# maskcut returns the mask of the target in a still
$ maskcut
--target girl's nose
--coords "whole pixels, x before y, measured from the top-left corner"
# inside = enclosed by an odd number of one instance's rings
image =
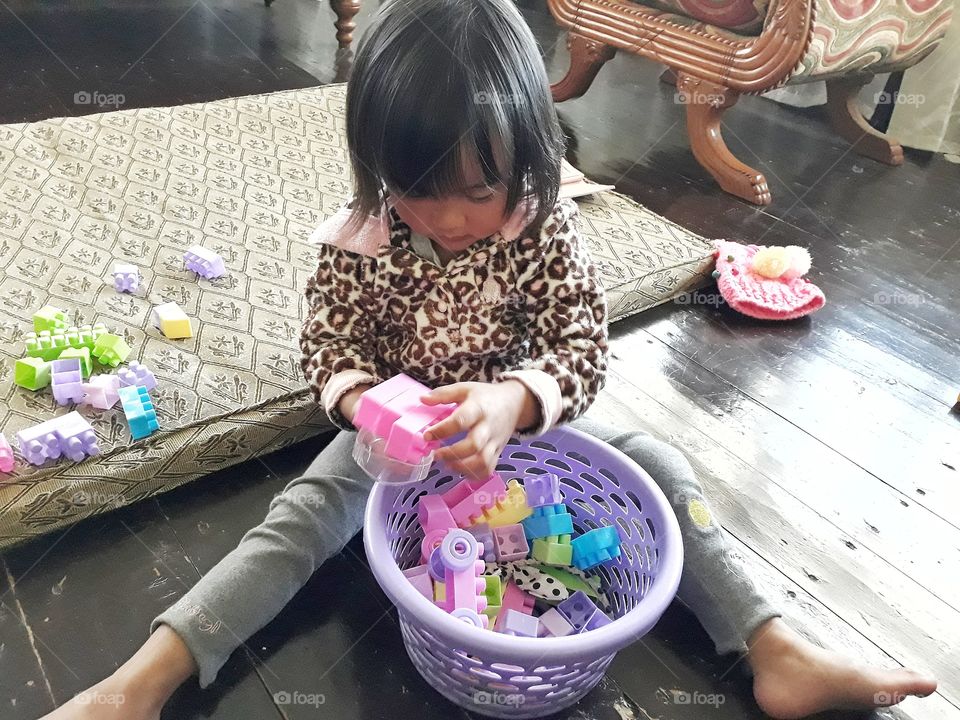
[[[465,226],[466,219],[463,213],[455,208],[447,208],[439,211],[434,219],[434,225],[437,232],[446,236],[457,236],[462,234]]]

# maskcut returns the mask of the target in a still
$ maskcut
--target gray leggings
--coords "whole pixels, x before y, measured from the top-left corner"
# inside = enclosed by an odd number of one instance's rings
[[[199,668],[200,687],[208,686],[234,649],[276,616],[323,562],[338,552],[361,529],[365,503],[372,482],[350,457],[356,433],[340,432],[319,454],[302,476],[293,480],[271,501],[266,520],[246,533],[239,544],[176,603],[151,622],[151,633],[163,622],[176,631],[189,648]],[[756,589],[736,555],[730,549],[687,460],[678,450],[641,431],[620,431],[583,416],[570,425],[604,441],[631,457],[655,479],[675,509],[684,541],[685,565],[677,597],[693,611],[713,640],[719,653],[746,652],[746,640],[761,623],[780,615]]]

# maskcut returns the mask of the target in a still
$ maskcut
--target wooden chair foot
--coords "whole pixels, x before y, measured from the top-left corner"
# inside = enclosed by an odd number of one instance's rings
[[[769,205],[772,198],[764,175],[741,162],[729,151],[722,137],[720,124],[724,111],[735,104],[740,95],[728,88],[679,72],[677,76],[678,95],[686,107],[688,135],[693,153],[697,160],[717,181],[723,190],[757,205]]]
[[[827,110],[835,131],[852,145],[855,152],[883,163],[896,166],[902,164],[904,159],[902,146],[896,139],[873,128],[862,114],[857,100],[860,89],[871,80],[869,76],[853,76],[826,81],[828,99]]]
[[[356,26],[354,19],[361,8],[361,0],[330,0],[330,4],[337,17],[335,24],[337,31],[336,36],[340,48],[345,48],[350,46]]]
[[[551,86],[552,95],[555,102],[562,102],[569,99],[580,97],[586,92],[602,66],[615,56],[616,49],[608,45],[582,36],[573,32],[568,32],[567,45],[570,55],[570,67],[565,77]]]

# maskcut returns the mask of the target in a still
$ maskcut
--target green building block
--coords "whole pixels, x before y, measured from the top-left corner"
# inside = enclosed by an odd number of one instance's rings
[[[48,331],[42,331],[38,333],[28,333],[25,338],[25,345],[28,357],[40,358],[46,361],[51,361],[57,359],[63,350],[69,347],[66,338],[63,334],[53,335]]]
[[[35,391],[47,387],[51,381],[51,372],[49,363],[40,358],[32,357],[18,359],[15,364],[14,380],[15,384],[28,390]]]
[[[496,576],[482,576],[485,583],[484,595],[487,600],[487,606],[483,612],[486,615],[491,618],[495,618],[500,612],[504,588],[500,578]]]
[[[116,367],[130,355],[131,349],[120,336],[110,333],[103,333],[96,338],[92,352],[95,358],[102,364],[112,367]]]
[[[45,331],[53,333],[65,329],[67,325],[66,313],[52,306],[48,305],[40,309],[33,317],[34,332],[39,333]]]
[[[58,359],[78,358],[80,360],[82,377],[87,378],[90,376],[92,369],[92,362],[90,349],[87,347],[78,348],[70,347],[62,351]]]
[[[532,551],[532,557],[547,565],[558,566],[570,566],[572,562],[572,548],[569,535],[553,536],[543,538],[538,538],[534,540]]]
[[[572,592],[579,590],[582,591],[591,598],[598,598],[599,578],[595,578],[596,586],[587,582],[583,577],[578,576],[566,569],[546,565],[542,565],[538,568],[543,573],[555,578]]]
[[[106,327],[101,323],[92,326],[86,325],[53,332],[45,330],[38,333],[27,333],[25,340],[26,353],[31,357],[39,357],[48,361],[58,359],[63,351],[68,348],[93,348],[96,338],[106,332]]]

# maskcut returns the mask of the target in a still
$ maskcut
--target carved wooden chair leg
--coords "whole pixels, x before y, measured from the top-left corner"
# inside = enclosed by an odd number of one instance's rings
[[[693,153],[698,161],[718,182],[725,191],[758,205],[770,205],[771,195],[764,175],[741,162],[730,152],[722,138],[720,124],[724,111],[735,104],[740,95],[728,88],[678,72],[677,77],[678,92],[686,107],[688,135]]]
[[[615,56],[616,49],[606,44],[582,36],[573,32],[568,32],[567,45],[570,55],[570,67],[565,77],[550,87],[555,103],[582,96],[588,89],[602,66]]]
[[[870,76],[850,76],[826,81],[828,98],[827,110],[835,131],[842,137],[852,144],[855,152],[883,163],[894,165],[902,165],[904,157],[902,147],[896,139],[873,128],[864,117],[859,107],[857,99],[860,89],[871,80]]]
[[[330,0],[330,4],[337,17],[335,24],[337,31],[336,35],[340,48],[345,48],[350,46],[353,38],[353,33],[356,28],[356,24],[354,18],[361,8],[361,0]]]

